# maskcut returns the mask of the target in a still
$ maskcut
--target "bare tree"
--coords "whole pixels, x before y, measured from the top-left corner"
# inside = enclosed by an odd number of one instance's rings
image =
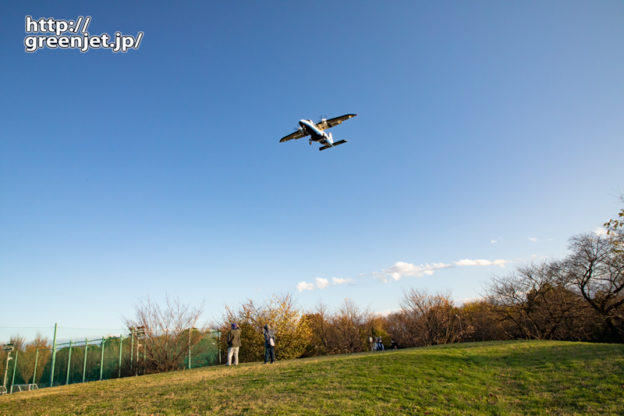
[[[401,311],[392,313],[385,317],[384,324],[385,328],[396,342],[402,347],[410,347],[415,346],[414,326],[412,322],[405,311],[401,310]]]
[[[430,345],[450,343],[459,341],[461,332],[461,328],[458,310],[453,304],[449,296],[440,294],[434,295],[430,295],[424,292],[412,289],[405,294],[401,302],[402,312],[404,316],[408,340],[407,345]]]
[[[331,317],[331,325],[328,332],[328,346],[329,352],[336,353],[343,353],[364,351],[368,348],[366,347],[367,329],[367,322],[370,321],[370,313],[366,311],[361,311],[354,302],[349,299],[345,299],[343,304],[336,314]]]
[[[571,247],[572,253],[566,261],[567,276],[574,281],[581,294],[591,307],[603,317],[608,328],[615,339],[624,340],[624,254],[621,250],[621,236],[615,236],[602,237],[589,234],[574,237],[571,241]]]
[[[194,331],[202,311],[201,307],[194,307],[184,304],[179,300],[171,300],[167,298],[162,306],[148,299],[137,306],[135,319],[125,321],[129,329],[138,328],[144,329],[144,340],[139,342],[145,357],[145,368],[147,372],[158,372],[174,370],[180,368],[189,349],[198,344],[201,338],[198,331]]]
[[[521,268],[514,274],[504,277],[498,277],[493,280],[489,293],[491,302],[497,306],[504,319],[513,322],[516,330],[511,336],[518,337],[540,339],[591,339],[592,325],[596,321],[591,319],[593,315],[581,297],[573,291],[574,287],[573,282],[565,271],[564,262],[553,261],[538,265],[533,265]]]
[[[328,354],[330,347],[330,321],[331,317],[325,304],[319,303],[313,312],[306,314],[305,317],[310,329],[310,341],[307,347],[304,356],[314,356]]]

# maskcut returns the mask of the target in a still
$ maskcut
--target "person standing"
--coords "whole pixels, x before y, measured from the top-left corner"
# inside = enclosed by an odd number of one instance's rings
[[[275,360],[275,335],[273,329],[272,331],[267,323],[264,327],[263,332],[265,343],[265,358],[264,363],[266,364],[270,360],[271,365]]]
[[[227,358],[227,364],[228,366],[232,365],[232,356],[234,359],[234,365],[238,365],[238,359],[239,349],[241,345],[240,333],[241,331],[236,323],[231,323],[231,329],[228,333],[227,338],[228,351]]]
[[[377,338],[377,351],[384,351],[384,347],[383,340],[381,336],[380,336],[378,337]]]

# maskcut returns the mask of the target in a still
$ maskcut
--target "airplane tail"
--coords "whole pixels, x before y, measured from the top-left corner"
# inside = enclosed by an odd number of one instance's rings
[[[323,146],[319,148],[319,151],[325,150],[331,147],[334,147],[347,142],[347,140],[340,140],[338,141],[333,143],[333,145],[329,145]]]

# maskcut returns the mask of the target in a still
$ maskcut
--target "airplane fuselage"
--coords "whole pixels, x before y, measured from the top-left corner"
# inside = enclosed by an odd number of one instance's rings
[[[356,116],[356,114],[347,114],[329,119],[324,118],[320,121],[316,123],[308,119],[302,119],[298,121],[299,126],[296,131],[281,138],[280,143],[295,139],[299,139],[308,136],[310,145],[315,142],[320,144],[319,151],[321,151],[341,145],[348,142],[344,139],[340,140],[334,140],[332,133],[328,133],[327,130],[340,124],[344,121]]]
[[[306,133],[310,134],[310,141],[319,142],[325,140],[330,146],[333,145],[333,139],[331,134],[327,134],[325,131],[318,129],[315,123],[310,120],[300,120],[299,124],[301,128]]]

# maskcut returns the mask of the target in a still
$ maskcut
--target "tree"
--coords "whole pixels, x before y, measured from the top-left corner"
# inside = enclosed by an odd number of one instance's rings
[[[369,336],[382,338],[382,342],[386,348],[390,346],[392,337],[387,331],[387,327],[386,318],[380,315],[366,314],[367,321],[365,323],[365,327],[368,332],[365,337],[366,341]],[[367,349],[371,346],[367,345]]]
[[[404,316],[403,321],[406,333],[401,336],[404,345],[414,346],[421,345],[432,345],[458,342],[461,332],[458,310],[448,296],[439,294],[432,295],[413,289],[405,294],[401,302],[402,313]]]
[[[618,219],[611,219],[604,224],[605,229],[608,237],[610,239],[613,246],[613,250],[617,253],[621,254],[624,253],[624,207],[618,214]]]
[[[330,350],[330,341],[331,317],[327,310],[326,305],[320,303],[312,313],[305,314],[303,318],[307,321],[310,331],[310,339],[303,355],[307,357],[328,354]]]
[[[231,323],[237,323],[241,330],[241,346],[239,356],[240,362],[260,361],[264,356],[264,338],[261,330],[267,323],[274,330],[276,337],[276,355],[278,359],[290,359],[300,357],[305,351],[311,334],[308,322],[301,310],[296,307],[291,295],[273,296],[266,304],[258,306],[250,299],[237,311],[226,306],[226,312],[220,327],[223,335],[229,331]],[[226,350],[225,337],[222,336],[222,348]]]
[[[248,300],[245,304],[241,305],[240,309],[236,311],[227,306],[225,316],[220,326],[221,335],[221,349],[225,351],[227,349],[226,340],[226,335],[230,329],[231,323],[237,323],[241,330],[241,346],[238,359],[242,362],[247,362],[258,361],[262,359],[264,353],[263,348],[264,342],[261,330],[263,324],[260,317],[261,314],[252,300]],[[225,353],[221,355],[225,358]]]
[[[591,339],[595,322],[594,315],[579,295],[573,291],[573,282],[566,271],[564,262],[552,261],[537,265],[533,265],[520,268],[516,273],[505,277],[495,277],[489,290],[490,300],[498,308],[504,319],[512,323],[515,329],[510,332],[511,337],[542,339],[550,339],[587,340]]]
[[[504,319],[502,319],[503,311],[491,302],[485,300],[463,304],[459,309],[459,322],[461,335],[460,336],[461,341],[476,341],[503,340],[509,338],[509,330]]]
[[[308,323],[303,316],[302,311],[295,306],[291,294],[283,296],[273,296],[268,304],[264,309],[262,318],[266,325],[268,323],[275,332],[277,341],[276,355],[278,359],[290,359],[300,357],[303,353],[311,335]]]
[[[590,306],[603,317],[605,323],[613,339],[623,341],[624,337],[624,254],[621,249],[621,226],[621,221],[611,227],[612,233],[605,237],[588,234],[573,237],[570,246],[572,253],[565,262],[568,277],[575,282],[577,289]]]
[[[148,299],[137,306],[135,319],[125,321],[130,331],[136,328],[144,329],[144,339],[137,340],[145,355],[145,371],[150,372],[159,372],[175,370],[180,368],[189,349],[199,343],[201,337],[197,331],[188,332],[196,327],[201,312],[201,308],[184,304],[177,300],[166,298],[164,306],[157,304]]]
[[[30,343],[24,344],[23,349],[20,353],[18,364],[18,370],[22,378],[25,383],[37,383],[40,378],[47,363],[51,355],[50,346],[46,338],[42,338],[40,334],[37,334],[36,338]],[[35,374],[35,362],[37,365],[37,370]],[[36,376],[36,380],[32,380],[34,374]]]
[[[328,329],[328,351],[331,353],[345,353],[358,352],[367,350],[367,345],[366,340],[368,336],[367,324],[370,319],[370,313],[361,311],[353,301],[349,299],[345,299],[343,304],[337,312],[330,319],[330,325]]]

